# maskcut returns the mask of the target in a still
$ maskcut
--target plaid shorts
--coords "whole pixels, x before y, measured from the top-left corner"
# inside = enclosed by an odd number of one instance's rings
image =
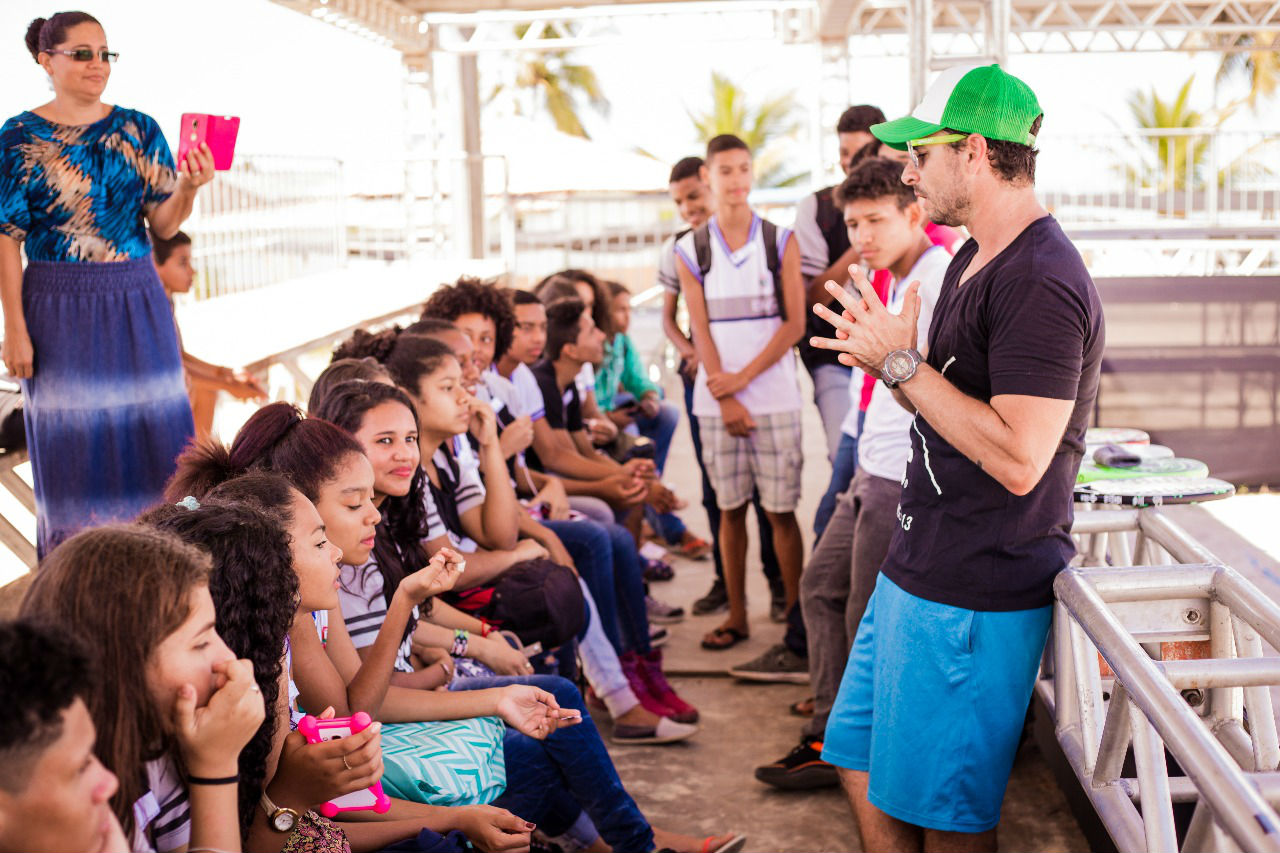
[[[746,439],[728,434],[723,418],[698,416],[703,450],[703,461],[719,507],[726,510],[739,507],[751,500],[753,491],[759,489],[761,506],[768,512],[793,512],[799,502],[803,459],[802,447],[801,412],[797,411],[753,416],[757,427]]]

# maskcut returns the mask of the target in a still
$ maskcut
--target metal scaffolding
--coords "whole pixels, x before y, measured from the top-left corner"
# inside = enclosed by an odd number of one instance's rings
[[[830,133],[839,114],[850,102],[853,57],[900,56],[907,60],[912,104],[922,97],[931,73],[957,63],[1005,62],[1010,54],[1173,51],[1249,51],[1264,39],[1280,34],[1280,3],[1275,0],[664,0],[571,0],[573,6],[556,6],[556,0],[271,0],[276,3],[397,50],[405,59],[410,87],[426,87],[431,113],[459,111],[461,122],[434,122],[436,128],[462,126],[458,139],[432,138],[433,145],[462,149],[472,164],[466,185],[475,187],[480,142],[472,123],[480,108],[474,81],[476,57],[483,54],[522,53],[619,44],[641,32],[668,43],[697,38],[757,40],[815,46],[820,55],[821,76],[810,124],[820,165],[834,163]],[[474,199],[459,219],[474,226],[481,199]],[[420,94],[406,97],[422,106]]]

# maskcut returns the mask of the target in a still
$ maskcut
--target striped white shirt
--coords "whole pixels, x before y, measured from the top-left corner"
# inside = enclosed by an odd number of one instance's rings
[[[736,251],[730,250],[714,215],[709,222],[712,264],[704,282],[696,258],[694,231],[677,240],[675,251],[679,260],[702,285],[712,337],[724,371],[737,372],[755,358],[783,323],[772,273],[769,269],[759,216],[753,215],[747,242]],[[760,373],[736,398],[755,416],[797,411],[802,408],[794,349],[789,348],[778,361]],[[708,390],[706,368],[700,364],[694,387],[694,415],[702,417],[721,417],[720,405]],[[793,233],[789,229],[777,228],[777,251],[780,260]]]
[[[371,559],[362,566],[340,564],[340,578],[339,597],[344,623],[354,647],[358,649],[373,645],[387,616],[387,604],[384,595],[384,578],[375,560]],[[410,657],[412,650],[411,637],[406,636],[400,647],[394,668],[398,672],[414,672]],[[413,618],[419,617],[416,605],[413,609]],[[405,566],[407,572],[421,567]]]

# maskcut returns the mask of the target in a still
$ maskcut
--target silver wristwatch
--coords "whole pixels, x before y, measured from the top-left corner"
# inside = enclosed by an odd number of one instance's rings
[[[920,353],[915,349],[901,349],[890,352],[886,357],[882,370],[883,381],[891,389],[913,377],[923,359]]]

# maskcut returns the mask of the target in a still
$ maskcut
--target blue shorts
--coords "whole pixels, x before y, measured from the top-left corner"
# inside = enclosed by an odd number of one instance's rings
[[[1052,606],[1020,611],[972,611],[911,596],[881,573],[861,622],[825,733],[823,759],[840,767],[869,772],[868,800],[882,811],[902,821],[930,829],[975,833],[995,828],[1051,622]]]

